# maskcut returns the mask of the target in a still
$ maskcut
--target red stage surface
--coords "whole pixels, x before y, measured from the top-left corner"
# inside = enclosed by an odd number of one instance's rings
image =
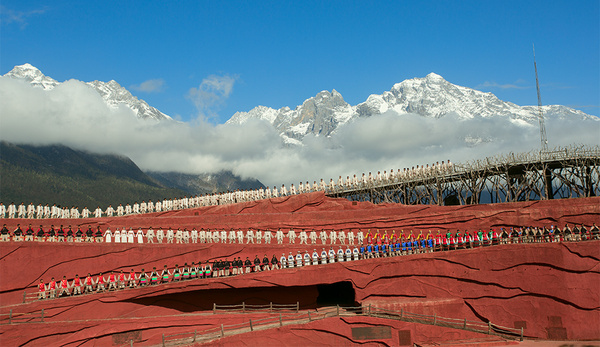
[[[252,303],[299,303],[302,310],[335,304],[336,296],[352,303],[445,317],[492,322],[507,327],[524,327],[525,335],[539,338],[581,340],[600,339],[600,241],[505,245],[477,249],[412,255],[296,268],[232,277],[174,283],[146,288],[21,304],[24,290],[33,291],[39,279],[61,278],[115,270],[150,269],[221,258],[267,256],[322,248],[319,240],[316,246],[289,245],[286,238],[283,245],[195,244],[105,244],[0,243],[0,313],[46,312],[44,323],[0,325],[1,345],[41,344],[90,345],[113,345],[115,334],[139,332],[140,344],[159,344],[161,335],[193,330],[199,326],[216,326],[243,318],[232,315],[205,316],[196,314],[211,309],[213,304]],[[328,198],[319,192],[304,195],[231,205],[122,217],[79,220],[1,220],[13,229],[17,222],[23,225],[86,225],[116,228],[208,228],[313,229],[370,229],[415,231],[493,228],[527,225],[541,226],[599,222],[600,198],[468,206],[406,206],[393,204],[375,205]],[[340,344],[374,342],[397,346],[403,330],[410,330],[411,341],[425,343],[476,338],[470,332],[364,317],[327,319],[296,327],[285,327],[224,338],[223,343],[252,345],[256,344],[313,345],[316,331],[325,337],[316,340],[326,344]],[[355,340],[349,332],[350,327],[391,326],[392,339]]]

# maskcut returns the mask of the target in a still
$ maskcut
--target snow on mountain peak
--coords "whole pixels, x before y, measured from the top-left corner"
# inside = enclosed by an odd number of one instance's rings
[[[431,72],[426,77],[427,80],[434,81],[445,81],[445,79],[441,76],[435,73]]]
[[[114,80],[107,82],[97,81],[87,82],[85,83],[95,89],[102,97],[108,106],[115,108],[120,104],[125,104],[135,113],[138,118],[161,120],[172,120],[172,118],[153,107],[149,106],[144,100],[140,100]],[[62,83],[44,75],[39,69],[28,63],[14,67],[11,71],[3,76],[23,80],[28,82],[35,87],[41,88],[45,90],[51,90]]]
[[[524,126],[537,126],[538,118],[537,106],[520,106],[498,99],[494,94],[452,84],[436,73],[430,73],[426,77],[409,79],[395,84],[391,89],[380,95],[376,94],[370,95],[365,102],[352,106],[346,103],[341,94],[336,91],[321,91],[317,95],[306,100],[292,111],[288,108],[277,110],[262,106],[255,108],[249,112],[238,112],[227,122],[240,124],[251,118],[266,119],[279,131],[284,141],[289,144],[301,143],[304,136],[310,133],[317,136],[329,136],[341,125],[359,117],[369,117],[391,112],[399,115],[409,113],[431,118],[440,118],[450,114],[457,115],[459,119],[466,120],[476,118],[503,117],[513,124]],[[543,106],[543,111],[546,118],[598,119],[582,112],[563,106]]]
[[[38,69],[29,63],[24,64],[15,66],[11,71],[4,75],[11,78],[24,80],[28,82],[34,86],[41,88],[45,90],[50,90],[60,83],[51,78],[46,76]]]

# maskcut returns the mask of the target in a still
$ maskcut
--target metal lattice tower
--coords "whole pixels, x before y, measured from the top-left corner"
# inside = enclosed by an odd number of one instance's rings
[[[541,97],[540,92],[538,77],[536,61],[535,56],[535,47],[533,44],[534,65],[536,80],[537,95],[538,101],[539,121],[540,129],[541,145],[541,149],[544,153],[548,151],[548,144],[542,107]]]

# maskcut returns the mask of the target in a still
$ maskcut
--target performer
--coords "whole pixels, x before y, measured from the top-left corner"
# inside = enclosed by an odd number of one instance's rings
[[[106,244],[107,243],[111,243],[112,241],[112,233],[109,227],[108,227],[105,232],[104,235]]]
[[[254,234],[252,229],[251,228],[247,230],[246,235],[246,242],[247,244],[251,243],[254,244]]]
[[[40,279],[40,283],[38,285],[38,300],[46,299],[46,287],[44,283],[43,279]],[[1,217],[4,218],[4,216]]]
[[[130,227],[128,232],[127,233],[127,243],[133,243],[134,241],[135,234],[131,227]],[[122,235],[122,240],[123,238],[123,233]]]
[[[329,234],[329,238],[331,242],[332,245],[336,243],[337,238],[337,234],[335,230],[332,229]]]
[[[0,231],[0,239],[2,242],[6,242],[10,241],[10,233],[5,223]]]
[[[161,273],[161,279],[162,283],[168,283],[171,275],[171,272],[168,270],[167,265],[164,265],[164,267]]]
[[[36,241],[40,242],[44,242],[45,240],[45,233],[43,228],[41,224],[37,232],[36,237]]]
[[[126,283],[125,274],[124,275],[123,270],[120,270],[120,272],[118,276],[118,281],[119,289],[124,289],[125,287],[125,281]]]
[[[146,233],[146,238],[148,243],[154,243],[154,239],[155,235],[154,231],[150,225]]]
[[[140,274],[138,278],[139,280],[138,282],[140,287],[143,286],[147,286],[148,284],[148,277],[146,273],[145,274],[144,269],[141,269],[141,270]]]
[[[319,255],[316,250],[316,249],[313,250],[312,259],[312,265],[318,265],[319,259]]]
[[[50,299],[54,299],[56,296],[57,292],[57,284],[54,277],[52,277],[50,282],[48,284],[48,291]]]
[[[264,233],[263,237],[265,241],[265,244],[270,244],[272,239],[272,234],[270,230],[268,229],[264,231]]]
[[[307,240],[308,238],[306,233],[304,229],[303,228],[299,235],[300,243],[301,244],[307,244]]]
[[[193,244],[198,242],[198,232],[196,228],[193,228],[190,234],[190,236]]]
[[[17,226],[13,232],[13,241],[18,241],[16,242],[23,241],[23,233],[20,227],[20,224],[17,224]],[[64,238],[63,236],[63,240],[64,242]]]
[[[290,244],[294,244],[295,243],[296,235],[295,231],[292,229],[291,228],[288,232],[287,237]]]
[[[115,272],[111,271],[108,278],[109,285],[108,287],[108,291],[110,291],[112,289],[117,290],[117,276],[113,273]]]
[[[342,230],[340,230],[340,231],[337,236],[337,237],[340,242],[340,244],[345,245],[346,235],[344,231]]]
[[[309,266],[311,263],[311,257],[307,251],[305,251],[304,258],[304,266]]]
[[[25,241],[33,241],[33,236],[34,232],[30,223],[26,231],[25,232]]]
[[[78,275],[77,273],[74,280],[72,284],[73,292],[72,294],[75,295],[81,295],[81,290],[82,284],[81,280]]]
[[[328,238],[327,234],[325,230],[321,230],[320,235],[319,233],[319,237],[323,245],[326,244]]]
[[[284,252],[283,254],[282,252],[282,256],[280,257],[281,269],[287,268],[287,257]]]
[[[164,233],[161,227],[159,227],[156,234],[157,240],[158,243],[162,243],[164,238]]]
[[[273,270],[280,269],[279,262],[275,255],[273,253],[273,256],[271,260],[271,269]]]
[[[102,272],[100,272],[95,282],[96,284],[96,292],[100,292],[100,291],[104,292],[105,291],[105,287],[104,284],[106,280],[104,278]]]
[[[276,237],[278,244],[282,244],[284,236],[283,231],[281,229],[278,229],[277,233],[276,231]]]
[[[348,241],[350,245],[354,245],[355,243],[355,237],[354,232],[350,229],[347,234]]]
[[[71,294],[69,290],[69,284],[67,278],[66,280],[66,276],[63,276],[63,279],[60,281],[59,286],[59,290],[58,297],[64,296],[62,295],[65,294],[68,296],[72,295]]]
[[[271,270],[269,262],[269,259],[266,254],[265,254],[262,261],[262,270],[265,271]]]
[[[173,243],[174,237],[174,233],[171,227],[170,226],[167,232],[167,243]]]
[[[137,280],[136,274],[133,268],[132,268],[127,279],[129,288],[133,288],[137,287],[136,279]]]
[[[88,273],[88,274],[84,280],[84,292],[87,293],[93,292],[93,288],[94,282],[92,277],[90,273]]]
[[[311,244],[315,245],[316,243],[317,238],[317,234],[314,229],[310,232],[309,237],[310,241],[311,239]]]
[[[335,261],[335,257],[336,255],[334,250],[332,249],[334,248],[330,248],[329,252],[328,253],[329,263],[334,263]]]
[[[244,263],[245,269],[245,273],[247,274],[251,272],[252,263],[249,259],[249,257],[246,257],[246,259]]]
[[[145,236],[143,231],[140,227],[135,235],[137,238],[137,242],[142,245],[144,237]]]
[[[321,253],[320,256],[320,260],[321,264],[327,264],[327,255],[328,255],[325,249],[326,248],[323,248]]]
[[[181,229],[182,228],[178,228],[176,232],[175,233],[175,241],[177,244],[182,243],[183,237],[183,233]]]

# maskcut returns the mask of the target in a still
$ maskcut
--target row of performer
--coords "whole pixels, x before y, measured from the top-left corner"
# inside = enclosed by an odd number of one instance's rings
[[[571,227],[568,223],[562,228],[555,226],[543,227],[500,228],[498,232],[494,229],[487,232],[481,229],[477,232],[470,232],[466,230],[462,233],[458,231],[454,234],[448,231],[445,235],[439,231],[435,234],[430,231],[426,234],[421,231],[414,235],[412,230],[405,235],[403,229],[398,236],[394,230],[389,235],[387,231],[381,232],[377,230],[372,234],[370,229],[363,233],[359,228],[356,233],[352,230],[347,231],[341,230],[321,230],[318,234],[314,229],[308,232],[304,228],[297,234],[294,229],[289,229],[286,234],[280,228],[273,234],[270,230],[250,229],[245,231],[241,230],[198,230],[194,227],[191,231],[186,228],[174,230],[169,227],[165,232],[161,227],[154,231],[151,227],[145,230],[139,228],[135,233],[133,228],[111,231],[109,227],[103,233],[99,226],[95,231],[89,226],[85,233],[79,226],[75,232],[70,225],[66,228],[60,227],[55,229],[53,224],[46,232],[41,224],[36,232],[31,225],[23,232],[19,224],[11,234],[5,224],[0,231],[0,240],[5,242],[11,240],[15,241],[62,242],[95,242],[118,243],[154,243],[156,238],[157,243],[209,243],[250,244],[270,244],[274,237],[279,245],[284,242],[285,237],[290,244],[295,244],[298,238],[300,244],[316,244],[318,239],[323,244],[357,244],[388,244],[406,240],[434,239],[441,244],[443,238],[461,238],[472,242],[478,237],[488,237],[503,240],[516,237],[521,237],[534,239],[547,236],[562,237],[568,240],[580,239],[584,237],[592,237],[600,231],[596,223],[588,228],[582,224]]]
[[[274,254],[271,259],[265,254],[261,261],[257,254],[253,260],[238,257],[233,259],[219,259],[212,262],[185,263],[181,268],[177,265],[170,269],[165,265],[160,271],[155,267],[147,274],[143,268],[139,274],[132,269],[129,273],[111,271],[106,277],[101,273],[95,277],[90,274],[81,279],[77,274],[73,280],[68,280],[65,275],[58,283],[53,277],[47,284],[41,279],[38,285],[38,299],[53,298],[59,296],[98,292],[183,281],[192,279],[222,277],[232,276],[264,271],[353,261],[368,259],[473,248],[512,243],[578,241],[600,238],[600,234],[597,228],[590,233],[567,233],[559,232],[542,234],[530,237],[523,234],[500,234],[493,232],[477,232],[474,238],[464,238],[459,231],[455,234],[449,233],[440,238],[425,238],[394,243],[370,244],[352,248],[324,249],[319,253],[315,248],[311,256],[308,251],[302,253],[298,251],[296,255],[283,253],[279,260]]]
[[[95,218],[119,216],[176,210],[197,207],[219,205],[273,198],[319,191],[334,192],[374,187],[380,185],[400,183],[416,179],[420,179],[435,175],[447,174],[453,172],[453,165],[449,160],[447,164],[443,161],[429,166],[419,166],[402,170],[378,172],[374,176],[370,171],[367,176],[363,173],[360,178],[355,175],[352,177],[348,176],[344,180],[341,175],[336,182],[332,179],[327,183],[321,178],[320,182],[314,181],[312,185],[307,181],[304,185],[301,181],[297,187],[293,184],[288,188],[283,184],[279,190],[275,185],[272,190],[267,187],[258,189],[238,190],[177,199],[165,199],[156,202],[148,201],[136,202],[132,204],[119,204],[116,208],[110,205],[104,210],[99,206],[92,212],[87,206],[80,211],[77,206],[68,207],[53,205],[31,204],[27,205],[23,203],[16,205],[12,203],[7,206],[0,202],[0,218],[16,218],[39,219],[60,218],[64,219],[71,218]]]
[[[359,229],[356,234],[351,230],[347,232],[343,230],[321,230],[318,236],[315,230],[308,232],[304,229],[297,234],[292,228],[285,233],[280,229],[274,233],[270,230],[250,229],[245,231],[241,230],[203,230],[180,228],[174,230],[169,227],[166,231],[159,227],[156,231],[151,227],[145,230],[140,228],[135,231],[131,228],[112,231],[108,228],[103,233],[99,227],[94,231],[90,226],[85,232],[79,226],[75,232],[71,226],[56,228],[52,225],[47,231],[40,225],[36,232],[30,224],[23,232],[19,223],[14,231],[10,232],[5,223],[0,232],[0,241],[28,241],[49,242],[95,242],[120,243],[221,243],[258,244],[264,243],[269,245],[275,238],[278,244],[282,244],[285,237],[291,245],[299,239],[300,244],[308,244],[308,240],[315,245],[320,238],[322,244],[330,243],[351,244],[362,244],[364,240],[363,232]],[[370,230],[366,235],[371,238]],[[379,238],[378,233],[375,238]]]

